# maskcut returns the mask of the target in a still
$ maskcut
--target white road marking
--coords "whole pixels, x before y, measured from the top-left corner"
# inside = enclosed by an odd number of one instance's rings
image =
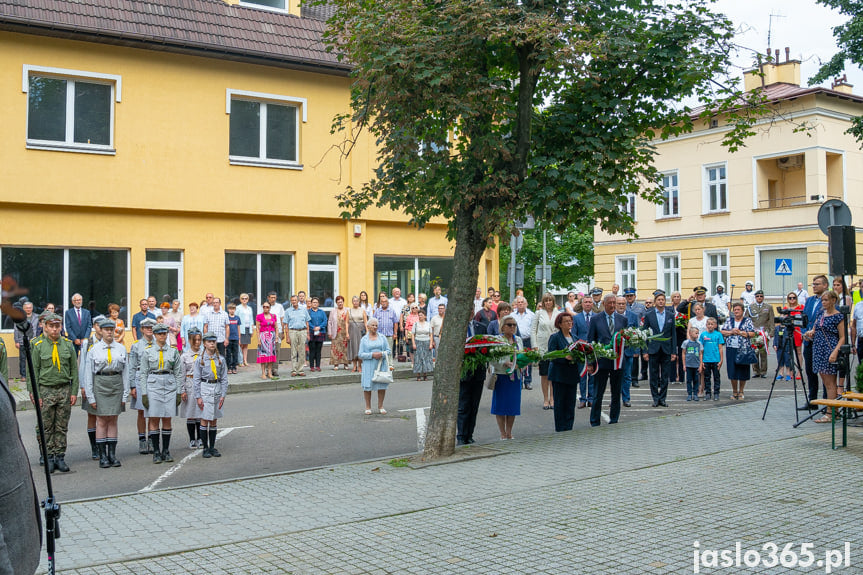
[[[181,469],[184,464],[202,453],[202,450],[195,450],[170,468],[149,485],[138,491],[138,493],[150,492],[172,475]],[[220,429],[217,435],[217,439],[221,439],[235,429],[251,428],[255,426],[247,425],[249,426],[243,426],[231,427]]]
[[[399,410],[399,412],[414,412],[416,417],[418,450],[421,451],[424,449],[424,443],[427,425],[425,413],[425,409],[430,409],[430,407],[422,407],[420,408],[416,408]]]

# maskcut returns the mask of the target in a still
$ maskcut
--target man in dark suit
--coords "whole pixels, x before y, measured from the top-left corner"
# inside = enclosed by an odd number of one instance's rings
[[[15,401],[7,385],[4,375],[0,375],[0,573],[21,574],[33,574],[39,565],[41,546],[41,527],[40,510],[29,462],[20,435],[15,412]]]
[[[593,427],[601,425],[602,400],[606,387],[610,381],[611,392],[610,423],[617,423],[621,407],[621,387],[623,370],[615,367],[615,360],[599,358],[597,364],[594,379],[594,390],[593,401],[590,413],[590,425]],[[627,327],[627,318],[615,313],[616,301],[614,294],[608,294],[602,300],[603,310],[592,318],[588,333],[588,341],[606,345],[612,343],[614,333]]]
[[[645,314],[643,327],[651,329],[654,334],[660,336],[664,341],[652,340],[648,342],[647,353],[643,354],[643,360],[649,363],[649,378],[654,407],[660,406],[667,407],[666,398],[671,365],[676,359],[678,345],[675,327],[675,310],[665,307],[666,299],[664,290],[655,290],[654,295],[654,306]]]
[[[72,296],[71,300],[73,307],[65,312],[64,323],[64,328],[66,333],[66,337],[73,342],[76,352],[80,352],[82,342],[88,339],[90,335],[92,327],[92,318],[89,310],[82,308],[83,300],[81,294],[76,293]]]
[[[574,315],[573,320],[573,327],[571,333],[572,337],[576,340],[580,340],[591,341],[588,337],[589,328],[592,318],[596,315],[594,311],[594,300],[589,296],[584,296],[581,301],[582,305],[582,311]],[[581,378],[579,385],[579,390],[580,394],[578,406],[579,409],[592,405],[595,381],[593,374],[587,374]]]

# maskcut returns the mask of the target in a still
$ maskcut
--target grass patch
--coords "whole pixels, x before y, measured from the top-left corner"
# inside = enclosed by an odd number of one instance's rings
[[[394,458],[389,461],[388,464],[393,467],[399,468],[403,467],[407,467],[409,463],[409,458]]]

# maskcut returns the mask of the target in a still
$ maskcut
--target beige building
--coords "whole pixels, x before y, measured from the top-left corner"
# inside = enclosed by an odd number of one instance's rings
[[[771,299],[778,299],[802,282],[807,287],[813,274],[828,273],[828,240],[817,225],[817,213],[825,200],[840,199],[850,206],[854,224],[863,223],[863,153],[852,135],[846,133],[853,117],[863,114],[863,97],[852,94],[850,84],[838,83],[831,89],[821,87],[807,88],[800,85],[800,62],[786,59],[785,63],[764,65],[763,77],[753,71],[745,73],[745,89],[762,89],[776,114],[757,123],[755,133],[737,153],[730,153],[720,142],[729,128],[722,117],[698,123],[693,132],[653,143],[657,146],[656,166],[662,175],[665,200],[660,206],[632,196],[626,207],[634,217],[637,240],[608,234],[595,227],[595,284],[608,287],[615,283],[635,287],[644,294],[657,288],[689,294],[695,285],[705,285],[712,294],[718,281],[724,283],[727,291],[736,283],[735,298],[749,279]]]

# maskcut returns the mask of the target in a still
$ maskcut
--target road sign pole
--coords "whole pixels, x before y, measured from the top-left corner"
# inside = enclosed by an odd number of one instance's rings
[[[509,291],[509,301],[512,302],[513,301],[516,288],[516,283],[515,279],[516,275],[516,241],[514,236],[511,242],[511,262],[510,267],[511,267],[509,283],[510,290]]]
[[[546,252],[546,230],[543,230],[543,258],[542,263],[543,267],[542,282],[542,291],[541,298],[546,293],[547,289],[547,280],[546,267],[547,263]]]

